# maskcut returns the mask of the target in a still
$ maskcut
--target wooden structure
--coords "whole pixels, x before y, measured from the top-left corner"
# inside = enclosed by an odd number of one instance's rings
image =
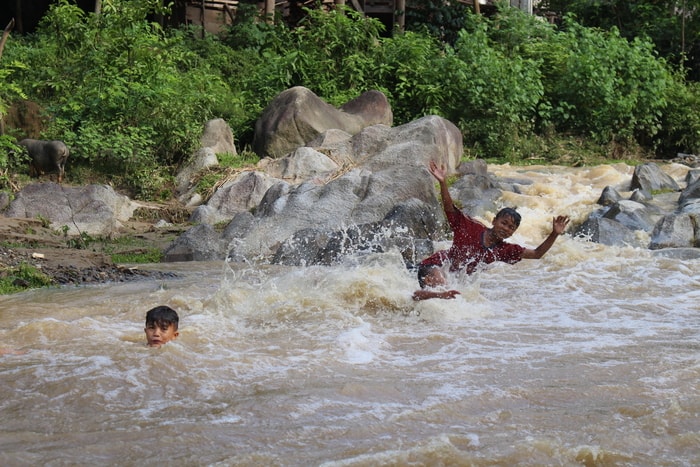
[[[190,24],[201,25],[205,31],[215,34],[219,33],[224,26],[233,24],[235,16],[235,12],[238,6],[238,0],[194,0],[192,1],[187,1],[185,5],[185,23]]]
[[[201,25],[205,31],[216,34],[224,27],[233,23],[239,0],[185,0],[184,5],[184,24]],[[403,27],[403,14],[395,14],[405,10],[405,0],[323,0],[320,7],[329,9],[336,5],[347,5],[364,14],[371,17],[382,17],[384,23],[388,22],[393,26],[394,22]],[[277,12],[284,17],[289,16],[293,1],[285,0],[262,0],[257,4],[269,23],[273,21]],[[316,2],[301,0],[295,3],[305,6],[313,6]]]
[[[186,24],[201,25],[205,31],[216,34],[224,27],[233,23],[239,0],[184,0],[180,0],[180,4],[184,4],[185,11],[184,20]],[[366,16],[378,18],[386,25],[388,31],[392,31],[395,26],[402,30],[405,23],[406,0],[321,0],[320,7],[330,9],[335,5],[347,5]],[[290,16],[290,11],[301,6],[312,6],[316,4],[316,0],[258,0],[258,7],[268,22],[274,21],[276,12],[286,18]],[[482,6],[492,10],[496,0],[456,0],[460,2],[473,7],[476,13],[481,13]],[[532,14],[532,5],[538,0],[510,0],[511,5]]]

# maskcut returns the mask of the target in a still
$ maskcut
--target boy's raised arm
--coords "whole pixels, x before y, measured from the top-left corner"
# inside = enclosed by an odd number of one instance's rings
[[[569,222],[569,216],[558,216],[553,219],[553,224],[552,231],[544,241],[535,249],[525,249],[523,252],[522,257],[526,259],[540,259],[552,247],[558,236],[564,232]]]
[[[438,181],[440,185],[440,189],[443,206],[445,213],[453,212],[456,208],[451,197],[446,181],[447,171],[443,166],[438,166],[434,161],[430,161],[429,170],[430,172]]]

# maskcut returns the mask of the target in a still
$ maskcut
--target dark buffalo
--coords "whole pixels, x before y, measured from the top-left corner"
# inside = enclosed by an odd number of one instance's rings
[[[64,175],[65,164],[70,152],[67,147],[62,141],[56,140],[51,141],[30,139],[23,139],[18,144],[26,148],[30,158],[29,175],[32,177],[37,177],[43,174],[52,173],[58,173],[58,182],[61,183]]]

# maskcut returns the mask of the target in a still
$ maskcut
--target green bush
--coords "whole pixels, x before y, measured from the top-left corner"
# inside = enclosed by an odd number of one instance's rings
[[[544,94],[538,62],[521,56],[507,54],[498,48],[490,46],[488,23],[479,18],[474,20],[470,31],[463,30],[455,45],[454,52],[446,68],[440,71],[449,79],[445,84],[446,99],[443,104],[447,118],[458,124],[465,136],[465,143],[480,148],[484,156],[518,156],[517,141],[525,133],[531,132],[538,105]]]
[[[148,194],[151,190],[141,188],[143,182],[149,180],[154,170],[166,170],[182,161],[196,147],[204,121],[213,117],[222,109],[232,96],[219,71],[212,68],[188,46],[185,34],[179,32],[169,35],[156,24],[146,21],[147,14],[159,11],[157,0],[144,2],[126,1],[105,2],[101,15],[86,15],[76,6],[62,0],[50,8],[35,35],[29,38],[23,46],[8,50],[25,57],[28,69],[18,78],[33,85],[29,96],[45,104],[52,117],[44,135],[64,140],[71,149],[71,163],[86,164],[121,176],[137,195]]]
[[[657,57],[650,42],[638,39],[628,41],[620,36],[614,29],[608,32],[586,28],[569,21],[566,31],[553,36],[552,49],[559,53],[554,62],[547,63],[543,77],[546,92],[545,101],[550,111],[547,116],[559,132],[572,132],[590,137],[599,142],[649,140],[659,131],[661,118],[668,101],[667,96],[672,80],[672,76],[664,61]],[[550,53],[547,58],[551,58],[555,55]]]
[[[444,49],[435,38],[422,34],[407,32],[384,40],[375,67],[377,88],[385,93],[392,105],[394,124],[399,125],[429,114],[443,115],[441,106],[445,92],[442,85],[450,76],[441,76],[438,71],[444,67],[440,62],[445,59]]]
[[[669,87],[668,100],[668,105],[662,116],[661,130],[654,141],[654,146],[660,155],[667,157],[675,157],[678,153],[695,154],[700,154],[700,83],[685,83],[679,78]]]
[[[38,288],[53,285],[52,279],[35,267],[27,263],[21,263],[19,266],[2,271],[2,278],[0,278],[0,295],[15,293],[30,288]]]

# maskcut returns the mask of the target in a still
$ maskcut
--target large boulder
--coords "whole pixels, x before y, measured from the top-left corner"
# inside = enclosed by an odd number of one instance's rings
[[[425,168],[430,160],[439,160],[454,171],[462,153],[461,134],[453,124],[439,117],[427,117],[396,128],[377,125],[367,128],[352,138],[353,160],[358,165],[323,185],[307,182],[282,189],[272,189],[265,195],[256,214],[255,225],[242,240],[234,245],[230,253],[233,257],[274,256],[278,247],[298,231],[311,228],[324,232],[344,230],[348,227],[379,222],[396,206],[410,199],[415,199],[429,204],[436,212],[441,212],[437,199],[434,179]]]
[[[676,181],[670,176],[662,171],[657,164],[651,162],[645,163],[635,167],[631,183],[631,189],[641,189],[651,194],[656,191],[662,191],[666,190],[673,191],[679,191],[679,187]]]
[[[19,192],[4,213],[5,217],[35,218],[40,217],[48,220],[52,228],[59,230],[66,230],[67,235],[77,235],[84,234],[105,236],[120,230],[140,205],[126,197],[115,192],[109,185],[91,185],[76,187],[69,187],[49,182],[30,184]]]
[[[432,243],[429,239],[434,237],[441,229],[433,206],[416,199],[411,199],[394,207],[382,221],[356,225],[349,225],[341,229],[320,229],[311,227],[299,230],[281,244],[271,259],[271,263],[299,266],[318,264],[329,265],[339,261],[348,254],[382,252],[386,252],[394,248],[401,252],[406,264],[412,265],[432,252]]]
[[[261,257],[287,264],[316,264],[334,260],[349,249],[363,249],[370,243],[384,248],[397,247],[409,262],[415,254],[416,244],[407,238],[431,236],[428,232],[442,231],[438,226],[444,219],[437,195],[435,181],[426,168],[430,160],[440,161],[454,173],[462,154],[461,133],[451,122],[432,115],[393,129],[385,125],[374,125],[349,138],[349,134],[334,132],[331,137],[319,137],[315,141],[325,147],[314,147],[315,153],[303,151],[307,156],[312,155],[318,163],[317,169],[297,162],[298,154],[289,154],[276,173],[290,175],[288,180],[280,180],[269,188],[252,214],[237,213],[221,237],[230,245],[228,256],[237,260],[252,260]],[[327,173],[332,164],[316,153],[332,155],[332,161],[342,161],[335,172]],[[379,228],[383,233],[386,242],[368,239],[367,234]],[[291,183],[302,173],[313,177],[300,183]],[[289,167],[297,167],[288,173]],[[182,248],[193,247],[190,243]]]
[[[364,128],[376,124],[393,125],[393,117],[386,95],[378,91],[368,91],[337,109],[324,101],[307,88],[297,86],[282,92],[268,105],[256,123],[252,150],[261,157],[279,158],[300,147],[305,145],[326,130],[335,129],[342,130],[352,135],[359,133]]]

